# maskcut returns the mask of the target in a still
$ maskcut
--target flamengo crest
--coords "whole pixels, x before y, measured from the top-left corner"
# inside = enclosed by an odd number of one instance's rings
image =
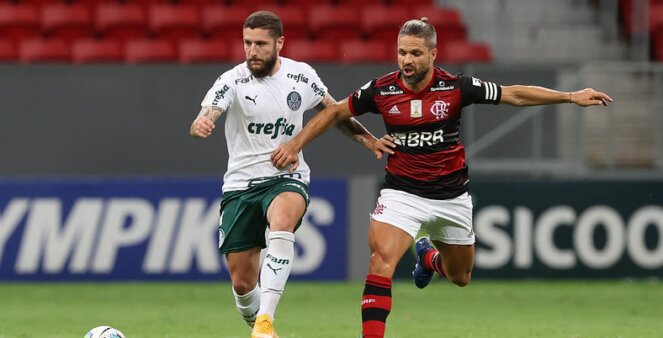
[[[450,104],[444,101],[438,100],[436,100],[434,104],[431,107],[431,112],[434,116],[435,114],[436,119],[445,118],[448,116],[449,108]]]

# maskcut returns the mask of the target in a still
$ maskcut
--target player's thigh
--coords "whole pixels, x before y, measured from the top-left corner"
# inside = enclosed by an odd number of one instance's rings
[[[263,203],[267,210],[266,217],[271,231],[288,231],[293,232],[301,224],[301,220],[307,208],[309,199],[308,188],[302,183],[294,180],[290,180],[278,184],[273,187],[266,196]]]
[[[238,252],[242,252],[257,247],[263,248],[266,247],[265,236],[265,231],[267,224],[262,208],[259,197],[249,192],[243,192],[232,194],[224,194],[224,200],[222,205],[219,228],[219,253],[224,254]]]
[[[226,256],[227,263],[233,286],[238,293],[243,294],[252,290],[257,283],[260,269],[260,257],[261,247],[255,247],[244,251],[227,253]]]
[[[427,207],[433,217],[430,221],[425,223],[423,227],[429,235],[431,240],[442,242],[447,244],[464,245],[471,245],[475,243],[475,236],[472,223],[472,211],[473,207],[470,195],[466,193],[455,198],[443,200],[433,200],[427,199],[422,201]]]
[[[370,215],[372,221],[389,224],[393,227],[397,228],[410,235],[413,240],[419,232],[423,224],[429,220],[429,209],[423,202],[421,197],[398,190],[392,189],[382,189],[378,198],[376,209]]]
[[[475,244],[469,245],[448,244],[437,240],[433,240],[433,243],[440,253],[444,264],[444,268],[447,275],[455,275],[461,273],[467,274],[471,273],[473,267],[475,251]]]
[[[413,241],[413,237],[405,231],[388,223],[380,222],[381,221],[371,220],[369,228],[369,245],[371,253],[371,259],[369,269],[369,273],[388,277],[392,278],[396,266],[405,252],[410,248]]]

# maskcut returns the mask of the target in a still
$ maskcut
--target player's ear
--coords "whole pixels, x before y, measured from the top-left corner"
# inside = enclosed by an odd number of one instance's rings
[[[280,52],[283,47],[285,38],[283,36],[280,37],[276,39],[276,44],[277,52]]]
[[[433,61],[436,59],[437,53],[437,48],[433,48],[432,50],[431,48],[431,57]]]

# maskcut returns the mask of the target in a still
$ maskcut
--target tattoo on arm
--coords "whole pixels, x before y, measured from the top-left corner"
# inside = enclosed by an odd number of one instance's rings
[[[318,112],[321,111],[328,106],[337,102],[331,95],[327,94],[326,94],[322,101],[318,104],[315,108]]]
[[[215,122],[224,112],[224,110],[218,107],[214,106],[204,106],[206,107],[202,107],[201,112],[200,110],[199,116],[203,116],[208,118],[209,119],[213,122]]]
[[[336,128],[348,137],[352,139],[356,142],[363,145],[373,135],[353,117],[351,117],[336,123]]]

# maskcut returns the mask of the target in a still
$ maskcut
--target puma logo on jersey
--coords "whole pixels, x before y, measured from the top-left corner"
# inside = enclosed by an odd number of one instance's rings
[[[252,101],[255,104],[253,105],[257,105],[256,101],[255,101],[257,97],[257,94],[254,98],[248,97],[250,96],[245,96],[245,99]]]
[[[283,135],[292,136],[296,125],[288,124],[286,119],[282,118],[278,118],[275,123],[250,123],[247,128],[249,133],[254,134],[259,134],[272,135],[270,139],[275,139],[279,135]]]

